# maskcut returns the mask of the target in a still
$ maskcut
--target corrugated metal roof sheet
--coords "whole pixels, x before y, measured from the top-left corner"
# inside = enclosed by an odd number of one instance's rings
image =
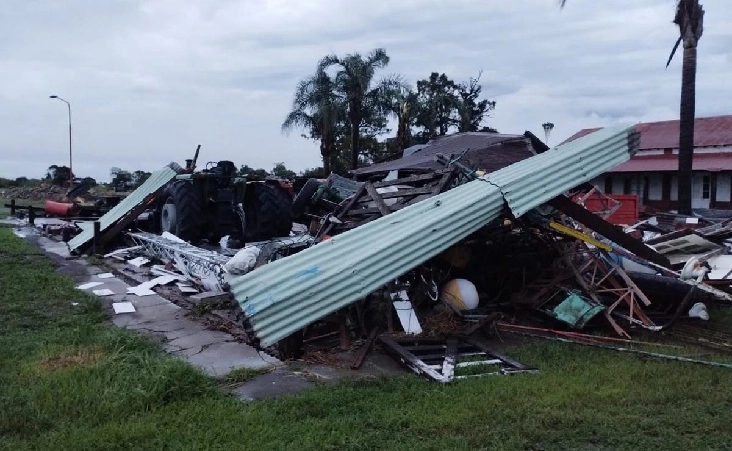
[[[699,147],[728,146],[732,144],[732,115],[725,115],[695,119],[694,146]],[[661,149],[677,149],[679,145],[679,120],[642,123],[636,125],[636,130],[641,133],[640,150]],[[597,128],[584,129],[567,139],[564,144],[598,130]]]
[[[651,172],[678,171],[678,155],[655,155],[653,156],[635,157],[629,161],[621,164],[609,171],[610,173],[625,172]],[[695,154],[693,161],[693,170],[715,172],[732,170],[732,154]]]
[[[154,173],[139,187],[99,219],[100,225],[100,230],[103,231],[110,227],[136,206],[142,202],[148,195],[154,193],[174,178],[181,169],[176,163],[171,163],[155,173]],[[68,244],[70,251],[74,251],[92,240],[94,236],[92,222],[78,224],[83,231],[70,240]]]
[[[504,192],[512,210],[518,215],[590,179],[629,158],[633,150],[630,138],[632,127],[613,127],[588,136],[569,145],[556,148],[498,171],[487,177],[468,183],[337,236],[294,255],[278,260],[231,281],[231,290],[241,305],[262,345],[268,346],[321,318],[364,297],[380,287],[433,257],[498,217],[504,206]]]
[[[410,153],[405,150],[405,156],[396,160],[379,163],[352,171],[356,175],[362,175],[401,169],[439,169],[445,167],[435,160],[435,155],[440,154],[447,156],[465,154],[460,161],[468,166],[492,172],[535,155],[530,140],[523,136],[481,132],[468,132],[439,137],[423,146],[423,148]]]

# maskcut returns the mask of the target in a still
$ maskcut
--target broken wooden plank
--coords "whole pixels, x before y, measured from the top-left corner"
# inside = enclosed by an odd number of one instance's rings
[[[376,205],[380,213],[384,216],[388,216],[391,212],[387,205],[385,204],[384,200],[373,185],[369,182],[365,182],[363,186],[364,186],[367,192]]]
[[[350,368],[355,370],[360,368],[363,364],[364,360],[371,348],[377,336],[377,329],[375,328],[370,334],[368,338],[357,352],[350,367]]]

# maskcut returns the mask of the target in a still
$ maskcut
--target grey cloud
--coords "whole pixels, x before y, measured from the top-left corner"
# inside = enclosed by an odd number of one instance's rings
[[[295,2],[284,0],[159,0],[107,1],[80,0],[73,2],[19,1],[0,18],[0,99],[4,106],[1,112],[0,176],[37,175],[49,165],[65,163],[66,116],[62,105],[50,103],[48,94],[65,96],[74,106],[75,165],[77,172],[107,180],[110,166],[153,170],[173,160],[181,161],[201,142],[204,159],[230,159],[239,164],[268,167],[278,160],[297,170],[318,165],[317,145],[294,134],[282,136],[279,126],[290,105],[291,95],[298,80],[312,72],[319,58],[329,53],[367,52],[378,45],[386,47],[392,61],[385,73],[401,73],[412,83],[434,71],[444,72],[456,80],[464,80],[482,70],[485,96],[498,101],[497,111],[488,123],[504,132],[541,131],[540,123],[550,120],[556,124],[551,140],[554,144],[582,128],[622,122],[671,119],[677,116],[680,79],[680,57],[666,70],[663,66],[678,33],[672,23],[674,0],[571,1],[560,11],[555,0],[526,0],[519,2],[493,2],[423,0],[354,2],[350,0]],[[729,113],[730,95],[727,87],[732,71],[729,24],[732,8],[725,0],[705,0],[705,34],[699,46],[698,115]]]

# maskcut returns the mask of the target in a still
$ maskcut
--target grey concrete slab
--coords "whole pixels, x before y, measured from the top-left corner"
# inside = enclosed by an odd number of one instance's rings
[[[215,343],[201,349],[201,350],[187,356],[186,360],[190,363],[201,368],[208,374],[214,376],[224,376],[232,370],[240,368],[250,368],[255,369],[272,367],[272,364],[265,361],[254,348],[235,342],[224,342],[220,343]],[[174,352],[173,355],[184,354],[193,349],[178,352]]]
[[[233,340],[232,339],[231,335],[219,331],[203,330],[192,334],[180,336],[174,339],[170,340],[166,343],[166,348],[170,349],[175,352],[177,352],[193,348],[203,348],[216,343],[220,343]]]
[[[242,400],[249,401],[260,399],[266,399],[289,394],[296,394],[309,389],[314,388],[316,384],[308,380],[303,376],[295,374],[291,371],[283,368],[257,377],[252,379],[246,383],[232,390],[235,395]]]

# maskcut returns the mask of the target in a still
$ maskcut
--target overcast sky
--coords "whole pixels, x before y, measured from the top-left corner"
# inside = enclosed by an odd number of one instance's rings
[[[392,61],[383,74],[402,73],[412,84],[437,70],[460,82],[482,70],[485,97],[498,101],[494,116],[485,123],[504,133],[523,133],[526,129],[543,136],[542,122],[556,123],[549,144],[557,143],[582,128],[616,123],[678,119],[681,53],[666,71],[663,66],[678,33],[673,21],[674,0],[570,0],[562,11],[555,0],[371,0],[364,2],[353,0],[5,0],[0,23],[0,177],[41,176],[50,164],[68,164],[68,137],[66,105],[47,96],[56,94],[72,102],[75,174],[108,181],[110,167],[154,171],[171,161],[183,162],[202,143],[200,162],[223,159],[269,169],[279,160],[295,171],[319,165],[317,145],[295,133],[281,135],[280,125],[291,105],[291,96],[298,80],[313,72],[318,59],[327,54],[365,53],[376,47],[385,47]],[[707,12],[698,54],[697,117],[732,113],[732,3],[728,0],[701,0]]]

